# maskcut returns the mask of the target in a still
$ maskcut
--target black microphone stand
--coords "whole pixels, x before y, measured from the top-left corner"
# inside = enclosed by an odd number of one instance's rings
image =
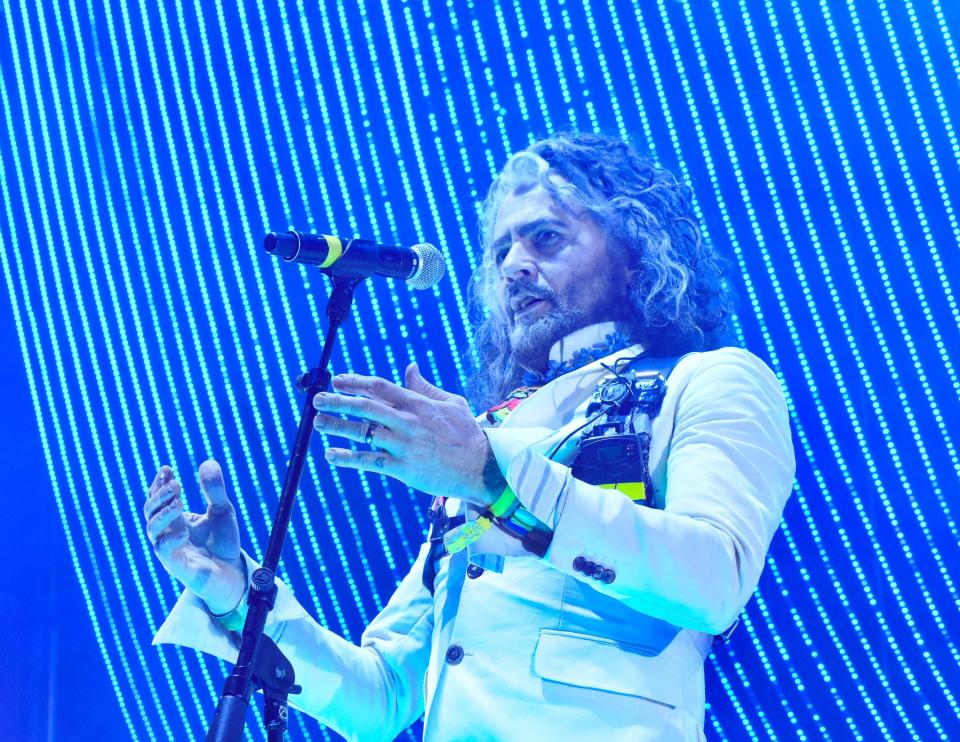
[[[318,365],[298,377],[297,386],[306,396],[277,511],[261,567],[253,573],[247,601],[249,607],[242,634],[237,663],[225,682],[215,715],[207,733],[206,742],[237,742],[242,738],[249,699],[255,687],[263,690],[265,699],[264,722],[269,742],[283,741],[288,719],[287,695],[302,692],[296,684],[292,666],[272,640],[263,634],[268,612],[273,608],[278,593],[274,579],[306,458],[316,412],[312,402],[314,395],[329,388],[331,377],[328,367],[338,329],[350,313],[354,290],[364,277],[333,276],[333,286],[326,309],[328,327]]]

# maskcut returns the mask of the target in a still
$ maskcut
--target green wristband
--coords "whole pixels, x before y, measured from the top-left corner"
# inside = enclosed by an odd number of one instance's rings
[[[497,518],[508,517],[519,504],[516,495],[508,484],[500,496],[489,508],[490,512]]]
[[[224,628],[228,631],[241,632],[244,626],[249,607],[246,601],[248,590],[245,590],[237,606],[231,611],[225,614],[216,614],[210,613],[211,617],[219,623]]]
[[[241,632],[244,626],[249,607],[247,601],[249,590],[249,577],[246,560],[243,560],[242,568],[243,567],[245,583],[245,588],[237,605],[230,611],[224,614],[213,614],[207,606],[207,611],[213,619],[228,631],[235,632]]]

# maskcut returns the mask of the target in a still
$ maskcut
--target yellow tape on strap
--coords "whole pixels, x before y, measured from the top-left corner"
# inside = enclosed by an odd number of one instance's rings
[[[341,241],[337,236],[322,235],[328,246],[328,256],[320,266],[322,268],[327,268],[338,260],[343,255],[343,250]]]
[[[641,482],[629,482],[625,483],[614,483],[597,485],[604,489],[614,489],[621,492],[633,501],[646,500],[645,484]]]

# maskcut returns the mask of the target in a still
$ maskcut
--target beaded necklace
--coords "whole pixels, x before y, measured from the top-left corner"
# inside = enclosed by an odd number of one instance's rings
[[[632,341],[626,336],[619,332],[614,332],[606,335],[604,340],[582,349],[575,351],[568,360],[561,362],[553,360],[549,361],[547,370],[543,373],[527,371],[522,378],[522,387],[541,386],[559,377],[632,345]]]

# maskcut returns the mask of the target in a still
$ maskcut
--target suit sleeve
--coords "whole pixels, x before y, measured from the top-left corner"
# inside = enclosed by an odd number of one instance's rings
[[[716,634],[726,629],[744,607],[759,580],[768,546],[777,528],[793,481],[795,463],[786,407],[777,379],[759,359],[739,349],[725,349],[702,355],[677,401],[672,438],[667,455],[664,507],[659,510],[636,505],[626,497],[573,479],[569,468],[529,451],[514,458],[505,476],[522,501],[535,511],[543,511],[543,502],[554,504],[555,535],[545,557],[551,564],[638,611],[686,628]],[[615,571],[615,579],[608,585],[573,569],[574,559],[581,557]]]
[[[424,713],[423,683],[429,661],[433,623],[433,599],[420,582],[426,551],[425,544],[416,561],[383,610],[369,624],[357,646],[322,627],[302,608],[286,587],[280,584],[277,602],[268,619],[266,630],[293,665],[297,682],[304,689],[301,694],[290,697],[290,704],[316,718],[348,739],[365,741],[390,740]],[[200,600],[186,590],[154,639],[154,643],[173,643],[211,653],[233,664],[237,658],[237,650],[227,632],[209,616]],[[247,556],[249,572],[258,566]]]

